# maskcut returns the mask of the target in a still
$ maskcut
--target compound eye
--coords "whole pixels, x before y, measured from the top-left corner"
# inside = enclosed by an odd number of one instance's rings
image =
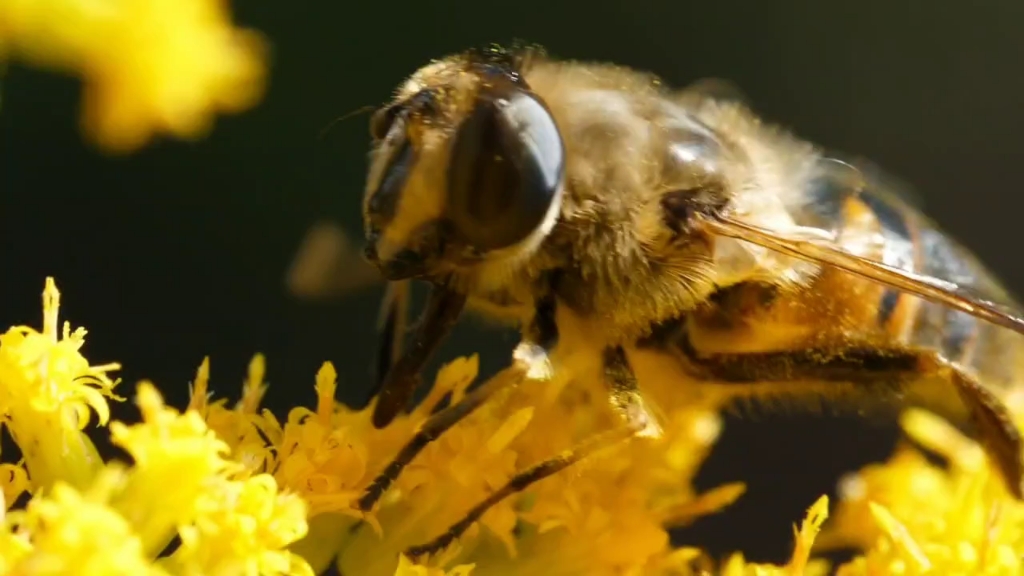
[[[541,226],[554,206],[564,176],[564,149],[560,134],[550,113],[541,101],[528,92],[513,89],[499,97],[488,94],[479,98],[473,111],[461,124],[453,140],[448,171],[448,192],[447,217],[462,240],[480,252],[505,248],[522,241]]]
[[[368,173],[364,204],[364,216],[366,225],[374,229],[380,229],[394,218],[399,199],[405,186],[409,174],[417,159],[417,155],[406,134],[406,123],[403,118],[397,117],[390,121],[390,125],[384,136],[377,141],[372,162]]]

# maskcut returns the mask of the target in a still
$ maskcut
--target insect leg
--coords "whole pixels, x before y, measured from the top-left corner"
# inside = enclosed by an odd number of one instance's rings
[[[420,370],[454,326],[466,303],[466,295],[442,285],[434,285],[431,290],[426,307],[420,319],[412,343],[397,360],[385,376],[374,410],[372,422],[376,428],[382,428],[391,422],[398,413],[405,409],[419,383]]]
[[[832,349],[809,349],[774,352],[703,355],[696,351],[684,329],[672,336],[671,346],[683,355],[683,365],[694,377],[723,384],[730,388],[740,385],[748,390],[735,389],[736,397],[776,393],[806,395],[829,392],[828,388],[846,385],[854,392],[868,397],[903,392],[920,385],[944,384],[952,387],[967,410],[986,451],[998,469],[1011,493],[1018,499],[1024,499],[1024,445],[1019,431],[1006,407],[998,397],[959,367],[934,351],[883,347],[853,344]]]
[[[571,449],[565,451],[557,456],[541,462],[513,476],[506,484],[475,506],[460,520],[451,526],[444,534],[425,544],[408,548],[404,554],[414,560],[419,557],[436,553],[446,548],[460,536],[488,510],[505,499],[524,490],[531,485],[545,478],[552,476],[600,449],[618,444],[635,436],[635,432],[628,428],[617,428],[611,431],[593,436]]]
[[[637,435],[643,437],[659,437],[662,432],[655,418],[647,407],[643,397],[638,387],[636,378],[626,356],[624,349],[620,346],[607,347],[603,353],[604,379],[609,388],[611,405],[624,419],[627,427]]]
[[[381,306],[378,322],[379,340],[374,363],[373,385],[368,393],[371,399],[379,393],[383,386],[386,376],[402,355],[404,339],[406,334],[408,311],[410,296],[410,284],[408,280],[388,282]]]
[[[604,377],[611,389],[612,405],[625,419],[625,424],[608,431],[594,435],[556,456],[540,462],[516,474],[501,488],[490,495],[471,509],[463,518],[451,526],[445,533],[425,544],[409,548],[405,554],[412,559],[438,552],[451,544],[491,508],[505,499],[524,490],[535,483],[559,472],[599,450],[619,444],[639,435],[650,433],[654,420],[647,412],[636,385],[636,378],[621,347],[610,347],[603,352]]]
[[[357,503],[357,508],[363,512],[371,510],[407,465],[431,442],[474,411],[496,392],[500,389],[518,382],[523,377],[523,370],[513,367],[489,380],[483,385],[469,393],[459,402],[440,411],[428,418],[410,440],[406,443],[378,476],[370,484]]]
[[[540,377],[550,372],[546,353],[557,343],[558,333],[554,318],[554,301],[552,297],[539,300],[533,319],[524,331],[524,339],[517,347],[513,355],[516,364],[466,395],[463,399],[428,418],[412,438],[406,443],[395,457],[374,480],[357,503],[357,508],[363,511],[369,511],[397,478],[403,469],[431,442],[474,411],[498,390],[507,386],[517,384],[524,376],[529,378]]]
[[[985,450],[995,462],[1010,492],[1019,500],[1024,500],[1024,464],[1022,452],[1022,441],[1019,431],[1005,405],[996,395],[956,367],[935,355],[927,359],[936,365],[936,370],[948,372],[963,402],[968,409]]]

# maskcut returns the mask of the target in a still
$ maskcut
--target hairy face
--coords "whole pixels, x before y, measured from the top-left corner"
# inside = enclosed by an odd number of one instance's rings
[[[550,231],[558,215],[563,187],[565,157],[561,135],[548,108],[509,63],[463,55],[423,67],[399,89],[394,102],[376,113],[371,124],[374,142],[364,201],[364,217],[367,239],[366,255],[388,279],[435,277],[484,262],[536,242]]]

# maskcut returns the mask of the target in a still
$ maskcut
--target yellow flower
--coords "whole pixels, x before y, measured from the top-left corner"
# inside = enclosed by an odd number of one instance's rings
[[[286,549],[306,533],[306,504],[294,494],[280,493],[272,477],[260,475],[236,481],[229,473],[237,467],[217,456],[224,449],[193,412],[181,415],[165,407],[152,385],[141,384],[138,395],[145,421],[131,426],[113,422],[114,438],[130,452],[136,464],[128,468],[111,464],[101,470],[84,494],[60,481],[49,494],[33,498],[24,511],[14,511],[6,518],[0,548],[7,574],[160,574],[188,576],[225,574],[310,576],[314,573],[306,562]],[[181,537],[181,545],[166,559],[156,560],[174,535]]]
[[[413,564],[404,554],[399,558],[399,562],[394,576],[471,576],[475,565],[464,565],[456,567],[449,571],[438,568],[434,568]]]
[[[10,464],[4,463],[0,465],[0,489],[2,493],[4,508],[10,508],[15,502],[18,497],[29,489],[29,481],[28,476],[23,466],[19,464]]]
[[[240,403],[232,412],[234,420],[223,410],[207,412],[221,430],[259,429],[262,443],[258,448],[239,441],[243,437],[232,431],[234,457],[252,469],[260,454],[259,469],[271,470],[280,485],[303,496],[310,503],[310,535],[296,546],[318,571],[324,569],[333,554],[342,573],[389,575],[408,572],[400,553],[408,547],[437,536],[522,469],[554,455],[616,422],[600,388],[574,383],[527,380],[513,386],[520,373],[511,368],[496,375],[485,387],[505,379],[494,398],[427,446],[413,459],[369,515],[355,506],[371,482],[443,401],[458,402],[476,377],[478,362],[475,356],[454,361],[441,369],[427,398],[411,412],[379,431],[370,424],[371,406],[357,411],[335,402],[336,372],[327,362],[316,377],[319,402],[314,409],[294,408],[282,427],[268,412],[256,417],[253,403]],[[680,402],[671,408],[662,439],[629,442],[605,450],[493,507],[456,544],[430,560],[430,569],[474,565],[481,573],[501,575],[546,571],[570,574],[652,573],[651,569],[676,563],[666,529],[720,509],[741,496],[743,484],[727,485],[705,494],[695,494],[689,482],[721,429],[713,408]],[[202,367],[193,391],[192,406],[201,406],[207,385]]]
[[[24,326],[13,327],[0,337],[0,405],[5,407],[0,419],[21,449],[33,490],[46,489],[59,479],[79,488],[86,486],[103,464],[92,443],[82,431],[90,419],[90,410],[97,412],[100,426],[106,424],[109,417],[109,408],[104,397],[114,398],[113,389],[116,384],[106,374],[120,367],[116,364],[93,366],[80,354],[86,332],[80,328],[72,332],[67,322],[58,334],[59,293],[52,278],[47,278],[43,297],[43,332]],[[5,487],[5,497],[10,495]]]
[[[115,421],[110,426],[111,440],[126,450],[134,460],[133,473],[114,503],[136,527],[149,553],[157,554],[164,549],[175,534],[176,529],[194,515],[196,502],[211,485],[211,479],[231,474],[238,465],[226,459],[227,447],[206,425],[196,411],[180,414],[164,405],[156,389],[146,381],[138,386],[136,401],[142,411],[143,423],[129,426]]]
[[[61,424],[77,434],[91,407],[100,413],[101,425],[106,423],[107,407],[102,394],[114,386],[103,374],[110,367],[91,367],[78,352],[84,332],[72,333],[65,327],[63,340],[56,337],[59,296],[52,280],[48,280],[44,298],[44,328],[41,334],[26,328],[14,328],[0,339],[0,391],[8,400],[4,423],[16,432],[13,436],[26,456],[29,473],[45,472],[53,476],[46,485],[33,484],[33,495],[25,508],[15,508],[5,515],[0,530],[0,575],[79,574],[226,575],[313,575],[309,564],[287,548],[307,534],[307,505],[297,494],[281,491],[271,475],[250,473],[242,464],[227,459],[228,446],[207,426],[198,410],[181,413],[166,406],[154,386],[145,381],[138,386],[136,400],[143,419],[137,424],[109,423],[110,441],[126,450],[133,462],[131,466],[88,459],[88,475],[74,463],[58,466],[65,458],[79,457],[60,442],[24,446],[26,437],[45,439],[47,433],[61,438]],[[18,465],[3,464],[10,477],[4,488],[5,503],[24,490],[24,471]],[[176,535],[182,544],[166,558],[159,558]],[[84,436],[73,447],[92,446]],[[37,413],[57,414],[48,420],[39,418]],[[35,414],[37,430],[27,426]]]
[[[172,557],[174,563],[186,567],[176,573],[200,575],[213,574],[280,575],[312,576],[313,572],[309,565],[286,549],[288,545],[306,535],[306,507],[304,502],[295,494],[280,494],[273,478],[267,475],[258,475],[245,480],[214,483],[196,499],[197,514],[192,523],[180,529],[182,546]]]
[[[275,481],[268,475],[249,476],[242,464],[225,459],[229,449],[207,426],[198,412],[188,411],[182,414],[165,406],[152,384],[144,383],[139,386],[137,402],[142,410],[143,422],[133,426],[111,423],[111,439],[130,453],[135,462],[132,474],[113,504],[134,524],[149,553],[156,554],[164,549],[174,535],[180,536],[183,545],[171,556],[169,563],[177,574],[313,574],[307,564],[284,549],[307,531],[305,503],[294,494],[279,493]]]
[[[947,467],[936,466],[917,450],[902,446],[887,463],[870,466],[844,483],[843,497],[836,515],[837,523],[829,529],[824,542],[830,546],[853,545],[865,549],[865,555],[840,568],[840,575],[849,576],[885,573],[928,574],[1016,575],[1024,571],[1024,504],[1012,498],[987,460],[981,447],[936,416],[922,410],[908,410],[902,420],[903,427],[914,440],[946,459]]]
[[[0,3],[0,64],[5,57],[17,57],[36,65],[74,73],[84,80],[83,123],[86,134],[108,151],[130,151],[144,144],[156,133],[195,138],[205,135],[216,113],[243,111],[257,102],[263,93],[265,48],[263,39],[254,32],[232,28],[224,0],[110,0],[102,3],[86,0],[5,0]]]
[[[222,398],[210,401],[208,390],[210,364],[208,357],[204,359],[198,370],[192,388],[189,409],[198,412],[220,439],[226,443],[230,450],[232,459],[240,464],[251,473],[269,472],[275,461],[272,451],[273,443],[267,436],[272,435],[275,440],[279,440],[279,426],[271,413],[259,414],[259,405],[267,387],[262,381],[265,373],[265,359],[259,353],[251,360],[248,377],[243,386],[242,398],[233,409],[227,407],[227,399]]]
[[[778,566],[769,564],[747,563],[741,553],[734,553],[725,562],[720,571],[722,576],[815,576],[827,574],[829,566],[825,561],[811,559],[811,551],[817,536],[828,515],[828,498],[822,495],[810,508],[799,530],[794,527],[794,548],[790,562],[783,566]]]
[[[125,469],[114,467],[101,471],[87,491],[81,492],[62,482],[57,482],[49,494],[32,499],[25,510],[12,512],[5,518],[3,537],[0,541],[0,555],[4,560],[2,573],[12,575],[147,576],[166,575],[164,571],[153,564],[146,554],[141,540],[133,531],[132,526],[110,506],[110,501],[125,479]]]

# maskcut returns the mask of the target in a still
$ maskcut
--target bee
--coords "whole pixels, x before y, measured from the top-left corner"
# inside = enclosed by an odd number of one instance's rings
[[[365,227],[365,257],[389,283],[382,307],[380,361],[373,424],[383,428],[410,405],[421,368],[468,307],[512,323],[522,334],[512,357],[532,374],[569,369],[603,380],[623,429],[522,472],[436,540],[408,551],[414,557],[446,547],[496,502],[578,461],[602,443],[659,434],[658,418],[642,392],[646,357],[668,358],[682,382],[721,389],[739,398],[772,395],[913,399],[939,393],[951,395],[969,417],[1011,494],[1022,499],[1022,440],[999,394],[1016,382],[1024,328],[1018,304],[976,258],[903,198],[894,179],[865,162],[845,161],[758,117],[746,104],[704,84],[673,90],[653,75],[617,65],[555,60],[534,47],[507,50],[490,46],[433,61],[412,74],[371,118],[372,149],[362,208]],[[418,450],[487,399],[482,391],[436,414],[368,489],[358,505],[369,511]],[[409,281],[427,282],[431,293],[408,346],[404,344]]]

